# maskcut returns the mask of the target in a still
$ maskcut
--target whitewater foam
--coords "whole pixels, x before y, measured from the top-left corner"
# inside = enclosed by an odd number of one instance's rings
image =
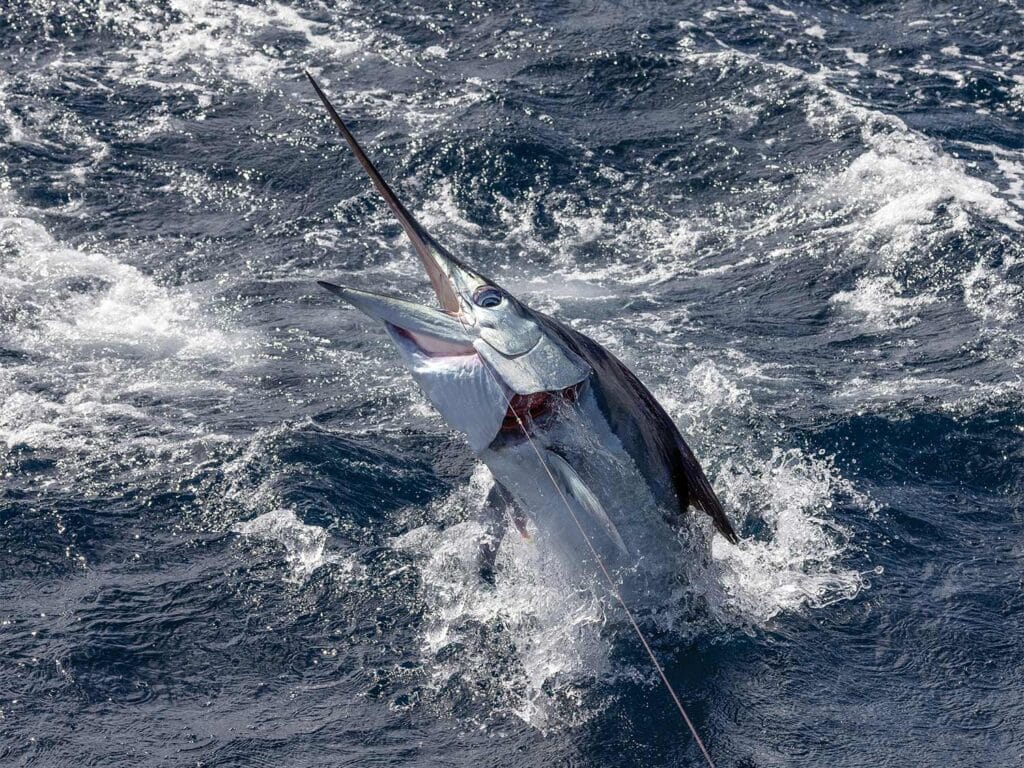
[[[273,54],[270,46],[261,45],[258,41],[261,31],[290,32],[301,37],[308,49],[351,55],[361,50],[369,33],[358,35],[350,23],[344,35],[306,18],[294,9],[277,2],[267,2],[250,6],[216,0],[171,0],[171,14],[154,14],[145,6],[122,4],[101,6],[100,19],[127,34],[137,47],[127,47],[113,64],[117,77],[123,81],[159,83],[160,79],[173,77],[175,88],[212,92],[213,87],[208,75],[212,71],[240,80],[257,89],[269,89],[280,70],[292,67],[284,56]]]
[[[275,509],[249,520],[235,524],[231,530],[244,537],[283,547],[291,581],[303,582],[322,566],[347,562],[341,555],[329,552],[327,531],[321,527],[303,523],[291,509]]]
[[[0,278],[0,343],[15,356],[0,369],[0,438],[10,447],[48,447],[94,455],[142,450],[152,455],[152,431],[172,445],[205,438],[217,441],[221,437],[192,420],[169,418],[163,410],[147,411],[135,405],[138,395],[145,393],[159,397],[195,396],[214,391],[225,395],[227,384],[207,381],[198,371],[204,363],[215,362],[222,369],[247,363],[250,341],[244,334],[223,329],[198,307],[185,290],[166,288],[145,273],[101,251],[71,248],[61,244],[31,216],[32,210],[15,202],[7,191],[0,198],[0,243],[2,247]]]
[[[871,276],[859,278],[851,290],[838,292],[830,298],[830,303],[840,308],[854,313],[867,329],[874,331],[884,331],[899,328],[908,328],[916,324],[919,319],[916,313],[922,308],[937,301],[936,297],[927,294],[908,297],[901,296],[901,286],[890,276]]]
[[[430,670],[434,689],[442,689],[461,679],[489,681],[493,707],[512,713],[544,732],[587,721],[600,711],[603,704],[583,696],[588,683],[610,672],[609,646],[601,631],[605,621],[603,604],[590,592],[582,590],[563,573],[554,558],[545,557],[532,540],[523,540],[513,531],[505,537],[499,552],[493,587],[479,578],[478,553],[484,530],[477,519],[493,480],[485,466],[479,464],[468,482],[440,501],[433,511],[438,523],[415,529],[393,540],[394,547],[419,555],[426,623],[422,634],[424,658]]]

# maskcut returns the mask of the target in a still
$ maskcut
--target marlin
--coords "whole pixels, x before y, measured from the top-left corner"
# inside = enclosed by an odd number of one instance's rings
[[[725,539],[736,544],[737,536],[701,466],[670,417],[638,377],[604,347],[560,321],[532,309],[489,278],[460,261],[423,229],[378,172],[313,77],[306,75],[340,133],[406,233],[429,278],[440,308],[323,281],[318,284],[384,325],[403,362],[434,407],[451,427],[464,434],[474,454],[488,467],[495,480],[484,506],[486,534],[481,541],[481,573],[491,580],[499,544],[511,521],[523,537],[544,545],[569,567],[597,559],[621,585],[632,576],[645,575],[636,586],[649,589],[654,585],[647,575],[655,566],[673,568],[672,558],[659,556],[685,527],[689,506],[705,512]]]

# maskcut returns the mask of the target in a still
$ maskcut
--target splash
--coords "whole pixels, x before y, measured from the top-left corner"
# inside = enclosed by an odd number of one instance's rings
[[[340,561],[339,556],[327,552],[327,531],[320,527],[306,524],[299,520],[294,511],[289,509],[276,509],[235,525],[230,529],[244,537],[283,547],[292,582],[303,582],[322,566]]]
[[[514,532],[506,536],[500,549],[494,586],[480,579],[477,557],[484,530],[476,520],[493,480],[485,466],[479,464],[469,482],[441,501],[434,511],[444,527],[427,526],[415,529],[392,542],[397,548],[420,555],[426,623],[422,636],[422,652],[430,670],[434,691],[442,691],[463,680],[482,681],[497,712],[509,712],[545,733],[589,721],[601,711],[605,703],[587,695],[588,684],[611,672],[608,641],[602,633],[605,617],[602,603],[590,592],[580,591],[555,558],[547,556],[532,540],[522,540]]]
[[[662,397],[664,404],[691,439],[697,453],[705,458],[710,480],[744,538],[734,547],[717,537],[711,538],[711,559],[686,564],[687,576],[695,591],[703,595],[710,614],[717,620],[749,631],[768,626],[777,616],[822,608],[857,596],[868,584],[864,574],[844,564],[856,550],[853,530],[834,519],[838,506],[845,505],[874,515],[877,505],[840,474],[830,455],[809,455],[800,448],[788,447],[774,432],[749,388],[752,383],[779,384],[778,376],[735,353],[720,360],[704,360],[693,367],[687,377],[683,397]]]
[[[714,480],[724,504],[732,510],[742,510],[748,526],[755,521],[760,532],[733,547],[717,540],[713,541],[713,574],[721,590],[718,603],[710,603],[711,610],[726,622],[747,627],[762,627],[781,614],[821,608],[856,597],[868,584],[865,574],[842,565],[852,550],[852,531],[830,517],[838,500],[846,500],[860,508],[873,510],[872,502],[841,477],[828,457],[811,457],[798,449],[775,449],[765,462],[735,459],[726,462]]]
[[[759,419],[757,404],[736,376],[767,376],[739,359],[726,371],[708,359],[692,369],[686,398],[667,403],[682,419],[699,425],[698,440],[747,423],[739,453],[725,446],[707,456],[719,496],[748,536],[736,547],[712,535],[704,517],[691,518],[697,533],[677,567],[685,577],[652,616],[662,634],[678,638],[733,629],[752,632],[769,627],[780,615],[804,613],[854,598],[869,585],[867,575],[844,564],[854,550],[853,531],[834,519],[834,509],[842,504],[874,512],[873,502],[842,477],[828,456],[810,456],[798,449],[772,448],[767,456],[757,445],[759,431],[749,425]],[[616,674],[604,604],[591,592],[582,591],[532,543],[507,534],[500,551],[498,576],[493,588],[480,580],[476,559],[483,530],[476,520],[493,479],[482,465],[466,485],[457,489],[434,510],[439,525],[418,528],[395,541],[395,546],[420,555],[427,620],[422,647],[439,689],[460,676],[482,676],[494,682],[493,702],[543,731],[586,720],[608,702],[589,703],[587,693]],[[483,642],[497,626],[506,640],[497,646]]]

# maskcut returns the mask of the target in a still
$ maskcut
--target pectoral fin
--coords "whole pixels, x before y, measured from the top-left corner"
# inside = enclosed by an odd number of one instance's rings
[[[568,462],[562,456],[547,448],[545,452],[548,465],[564,491],[570,499],[575,500],[600,526],[612,541],[624,554],[628,554],[625,544],[616,528],[596,496],[587,486]]]
[[[478,564],[481,577],[493,585],[496,559],[510,519],[524,539],[530,539],[526,526],[526,518],[508,491],[499,483],[495,481],[484,504],[481,515],[485,533],[480,542],[480,548],[478,556]]]

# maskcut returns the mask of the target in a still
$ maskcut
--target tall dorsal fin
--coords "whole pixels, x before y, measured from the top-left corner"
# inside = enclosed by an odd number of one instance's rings
[[[428,234],[398,198],[373,164],[311,74],[307,71],[306,76],[341,134],[378,191],[394,214],[403,228],[427,271],[433,287],[443,309],[450,312],[459,312],[460,304],[448,277],[439,266],[437,255],[450,260],[456,260]],[[432,257],[431,250],[436,253]]]
[[[677,455],[673,469],[673,480],[678,494],[681,511],[685,512],[688,504],[704,512],[711,517],[715,527],[731,544],[739,543],[739,537],[727,516],[714,490],[690,448],[677,431],[676,440]]]

